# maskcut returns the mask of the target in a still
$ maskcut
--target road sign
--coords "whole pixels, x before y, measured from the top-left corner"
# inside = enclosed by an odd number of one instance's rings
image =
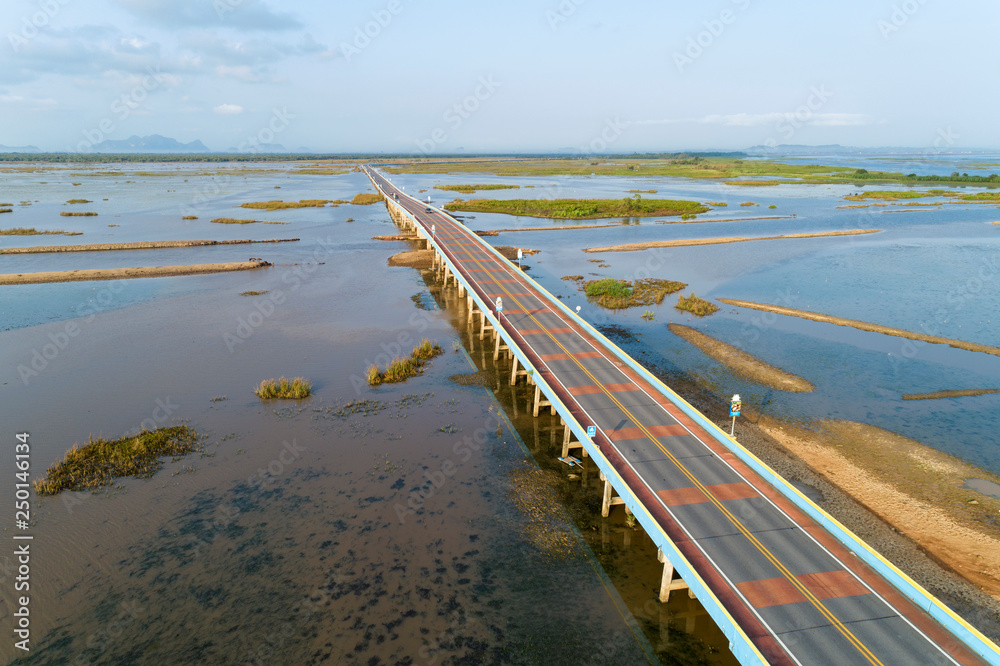
[[[495,303],[496,310],[498,314],[503,310],[503,307],[502,298],[498,296]]]
[[[741,410],[741,400],[739,395],[735,394],[732,399],[730,409],[730,416],[735,417],[740,416]]]
[[[435,224],[432,224],[431,229],[432,236],[434,233],[435,235]]]
[[[596,435],[596,426],[591,425],[587,427],[587,436],[590,438],[594,438]]]
[[[520,261],[523,257],[523,253],[522,249],[519,248],[517,251],[517,259]]]

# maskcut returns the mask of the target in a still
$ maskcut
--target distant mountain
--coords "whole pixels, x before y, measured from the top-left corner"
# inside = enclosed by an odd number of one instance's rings
[[[144,137],[134,135],[125,140],[105,140],[93,146],[93,152],[112,153],[130,153],[134,152],[143,153],[177,152],[186,153],[207,153],[211,151],[199,140],[188,143],[181,143],[174,139],[155,134]]]
[[[0,144],[0,153],[36,153],[41,152],[39,148],[33,145],[25,146],[8,146]]]

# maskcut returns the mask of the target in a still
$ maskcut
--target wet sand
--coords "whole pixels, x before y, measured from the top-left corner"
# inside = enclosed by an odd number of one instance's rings
[[[792,215],[755,217],[737,218],[709,219],[669,220],[657,221],[656,224],[694,224],[703,223],[726,222],[738,222],[762,220],[783,219],[792,219],[798,216],[794,214]]]
[[[169,266],[143,267],[108,269],[101,269],[13,274],[0,274],[0,285],[11,285],[85,281],[132,279],[177,276],[211,273],[252,270],[272,265],[266,261],[239,262]]]
[[[770,365],[737,348],[713,338],[693,328],[671,322],[667,329],[700,349],[712,358],[733,370],[738,374],[767,387],[790,392],[811,392],[816,389],[812,383],[802,378]]]
[[[970,581],[1000,601],[1000,534],[995,517],[1000,509],[1000,500],[966,488],[966,479],[987,476],[995,483],[1000,479],[958,459],[906,438],[873,426],[846,421],[826,420],[809,430],[762,416],[757,426],[822,476],[890,525],[899,533],[915,541],[932,558]]]
[[[880,232],[880,230],[847,230],[841,231],[801,234],[792,234],[764,237],[722,237],[718,238],[654,241],[583,249],[584,252],[592,253],[597,252],[629,252],[657,248],[694,246],[770,240],[815,238],[871,234]]]
[[[120,243],[69,245],[53,246],[36,246],[20,248],[10,248],[0,249],[0,255],[9,254],[26,254],[72,252],[108,251],[154,249],[205,246],[295,242],[301,240],[297,238],[290,239],[240,240],[215,241],[211,240],[152,241]]]
[[[989,394],[1000,393],[1000,389],[967,389],[963,390],[949,390],[918,394],[903,394],[902,399],[908,400],[943,399],[947,398],[976,396]]]
[[[957,348],[1000,356],[1000,348],[976,343],[923,334],[865,322],[778,306],[768,305],[733,299],[719,298],[720,302],[735,306],[802,318],[825,323],[829,323],[877,333],[937,344],[944,344]]]

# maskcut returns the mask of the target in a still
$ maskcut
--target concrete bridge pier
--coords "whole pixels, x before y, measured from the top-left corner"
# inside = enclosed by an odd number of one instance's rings
[[[572,449],[581,449],[583,458],[590,457],[583,443],[573,439],[573,433],[569,427],[561,417],[560,422],[564,429],[563,438],[561,457],[566,458]]]
[[[660,549],[657,553],[657,560],[664,564],[659,594],[659,601],[664,604],[668,602],[671,591],[678,590],[687,589],[689,597],[694,600],[695,596],[686,582],[678,576],[674,579],[675,569],[666,556]]]
[[[624,499],[618,496],[614,496],[614,488],[603,472],[600,472],[600,480],[604,483],[602,507],[602,517],[606,518],[609,517],[611,507],[617,505],[624,504]]]

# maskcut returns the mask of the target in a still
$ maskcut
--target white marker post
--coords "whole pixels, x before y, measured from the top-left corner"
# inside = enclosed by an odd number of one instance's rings
[[[518,248],[517,252],[518,268],[521,269],[521,261],[523,257],[523,254],[522,249]]]
[[[498,296],[496,299],[495,304],[496,314],[498,322],[498,326],[501,322],[501,314],[503,309],[503,305],[502,298]]]
[[[732,419],[731,437],[734,437],[736,417],[740,416],[741,408],[741,399],[739,394],[734,394],[731,401],[730,410],[730,415]]]

